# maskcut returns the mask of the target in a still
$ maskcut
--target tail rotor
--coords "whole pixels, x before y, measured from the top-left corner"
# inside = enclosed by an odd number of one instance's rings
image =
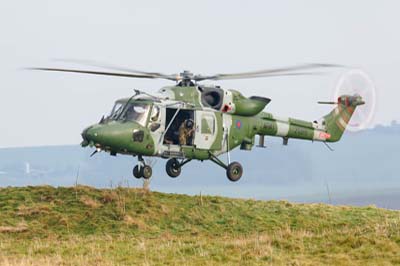
[[[365,103],[357,108],[347,126],[347,130],[355,132],[368,128],[373,118],[375,113],[376,103],[376,89],[374,84],[371,78],[363,71],[359,69],[353,69],[343,74],[339,79],[335,88],[334,95],[334,99],[338,99],[341,95],[356,95],[361,97]]]

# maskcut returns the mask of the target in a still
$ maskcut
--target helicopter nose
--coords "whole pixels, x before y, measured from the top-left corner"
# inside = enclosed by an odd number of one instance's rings
[[[101,137],[101,129],[94,126],[91,126],[87,128],[83,130],[83,131],[81,134],[83,140],[81,144],[84,148],[85,147],[89,145],[94,145],[98,143]]]
[[[114,123],[102,124],[97,124],[87,128],[81,133],[83,140],[81,144],[84,147],[88,146],[107,151],[111,151],[115,153],[121,151],[125,153],[152,155],[154,152],[154,145],[151,138],[147,134],[146,128],[136,123],[131,122],[127,123],[119,122],[112,122]]]
[[[84,141],[88,139],[87,136],[88,138],[88,134],[87,134],[89,130],[91,127],[92,126],[85,128],[82,132],[81,134],[82,138]]]
[[[87,140],[95,142],[99,140],[99,136],[101,135],[100,132],[101,130],[97,128],[91,128],[87,130],[83,133],[85,133],[85,137]]]
[[[123,139],[123,140],[128,139],[125,135],[129,135],[129,127],[127,131],[120,128],[119,124],[110,125],[104,124],[96,124],[84,130],[81,135],[82,135],[83,141],[81,144],[83,147],[90,146],[95,146],[96,148],[107,149],[111,147],[115,147],[119,148],[120,140]]]
[[[89,141],[88,132],[91,127],[87,127],[89,128],[85,128],[82,132],[81,135],[83,140],[81,144],[82,147],[87,147],[89,145]]]

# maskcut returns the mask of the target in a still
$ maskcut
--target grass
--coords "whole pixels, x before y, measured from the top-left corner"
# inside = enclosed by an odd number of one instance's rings
[[[258,201],[206,196],[191,196],[161,193],[129,188],[102,189],[80,186],[71,188],[42,186],[0,189],[0,265],[222,265],[318,265],[322,264],[339,265],[389,265],[400,264],[400,212],[380,209],[373,206],[363,207],[332,206],[321,204],[294,204],[283,201]]]

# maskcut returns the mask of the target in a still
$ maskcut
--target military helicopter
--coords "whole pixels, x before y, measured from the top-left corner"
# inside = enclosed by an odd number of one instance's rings
[[[283,144],[287,145],[290,138],[324,142],[334,142],[339,141],[357,106],[365,104],[363,97],[356,93],[339,95],[336,101],[319,103],[336,105],[334,109],[318,121],[307,121],[291,118],[282,118],[262,110],[271,102],[269,98],[258,96],[245,97],[238,90],[224,89],[219,86],[204,85],[200,82],[207,80],[220,80],[285,76],[313,75],[320,73],[311,71],[341,67],[337,65],[327,64],[303,64],[294,66],[240,73],[207,75],[195,75],[188,71],[171,75],[154,72],[147,72],[111,66],[99,65],[109,70],[104,71],[58,68],[30,68],[35,70],[50,71],[149,79],[164,79],[175,82],[175,85],[161,88],[156,95],[137,90],[130,98],[117,99],[109,115],[102,117],[99,123],[88,127],[82,131],[82,146],[96,148],[91,156],[100,151],[108,152],[113,156],[120,154],[137,156],[139,162],[133,169],[133,177],[148,179],[152,176],[152,168],[143,158],[147,156],[161,157],[168,160],[166,164],[166,173],[174,179],[181,174],[182,167],[193,160],[208,160],[225,169],[228,180],[237,181],[244,175],[242,165],[238,162],[231,162],[230,151],[240,146],[240,150],[251,150],[255,143],[255,136],[259,136],[259,147],[265,147],[264,136],[274,136],[283,138]],[[224,154],[228,154],[226,163],[217,156]]]

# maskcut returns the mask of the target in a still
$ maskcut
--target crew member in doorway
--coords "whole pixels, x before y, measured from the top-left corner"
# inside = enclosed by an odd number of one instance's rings
[[[179,144],[182,145],[191,145],[191,141],[190,141],[193,136],[194,130],[194,124],[192,120],[190,119],[188,119],[184,121],[179,128]]]
[[[179,143],[179,125],[178,119],[174,119],[173,123],[172,124],[168,130],[165,136],[164,140],[164,144],[169,144],[178,145]]]

